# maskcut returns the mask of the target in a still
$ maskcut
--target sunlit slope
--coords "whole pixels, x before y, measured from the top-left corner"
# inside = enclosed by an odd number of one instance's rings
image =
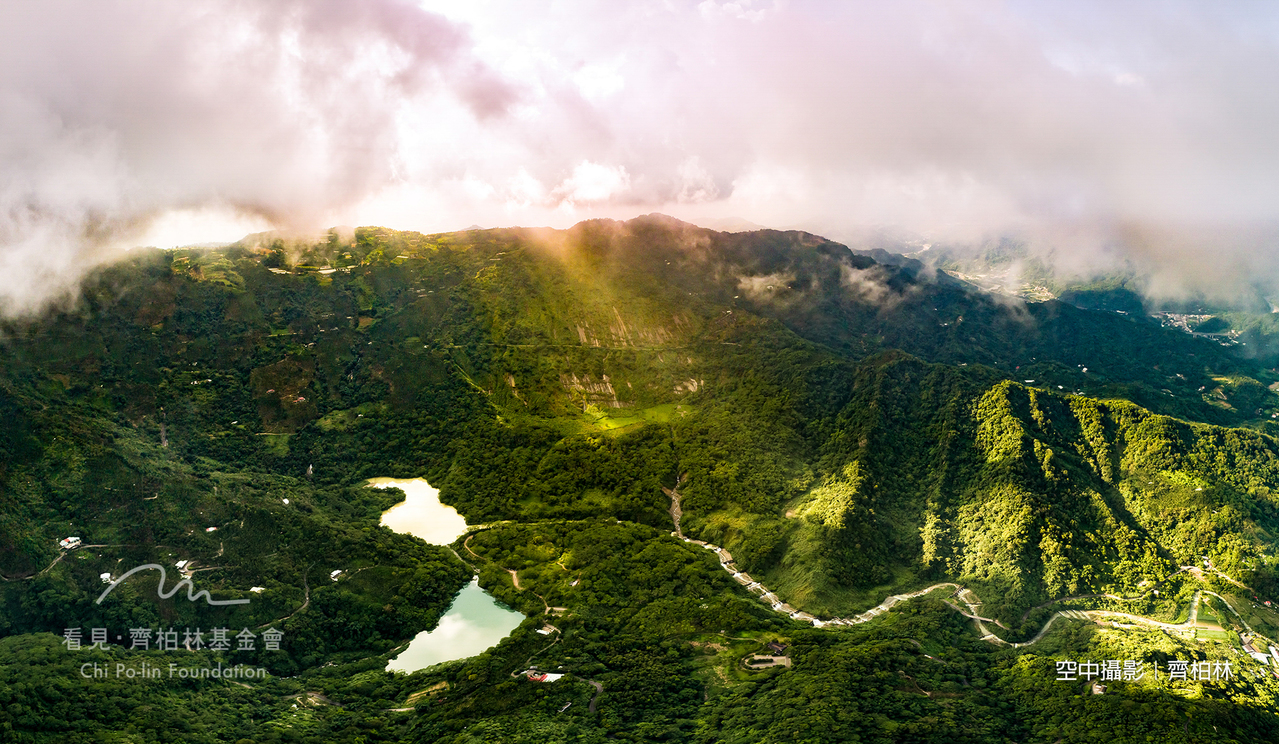
[[[948,576],[979,589],[992,615],[1012,622],[1031,606],[1056,597],[1101,593],[1135,596],[1187,564],[1199,564],[1206,555],[1217,568],[1267,594],[1275,589],[1272,571],[1279,518],[1274,492],[1279,480],[1279,449],[1272,438],[1252,431],[1193,424],[1154,414],[1125,401],[1102,401],[1026,387],[1017,383],[981,381],[950,368],[890,356],[855,371],[848,402],[822,426],[826,435],[814,448],[812,485],[786,503],[784,517],[743,515],[731,505],[706,517],[706,532],[755,560],[755,567],[780,594],[828,613],[864,607],[886,590]]]
[[[558,343],[575,335],[581,344],[632,348],[696,337],[694,317],[706,320],[743,312],[778,320],[795,333],[849,358],[861,358],[894,347],[928,360],[952,364],[987,364],[1014,379],[1026,379],[1100,397],[1124,397],[1163,413],[1215,423],[1267,422],[1279,409],[1279,398],[1265,388],[1279,377],[1213,341],[1173,332],[1145,318],[1082,310],[1061,302],[1032,303],[991,295],[913,263],[887,266],[809,233],[761,230],[747,233],[716,233],[657,214],[625,222],[590,221],[566,231],[489,230],[441,236],[456,245],[497,252],[497,245],[525,245],[522,261],[490,256],[484,286],[503,292],[503,300],[489,304],[494,317],[506,318],[497,329]],[[641,334],[625,333],[626,324],[640,324]]]
[[[705,333],[706,323],[740,312],[778,320],[795,333],[852,359],[894,347],[928,360],[953,364],[987,364],[1009,376],[1099,396],[1128,398],[1159,412],[1215,423],[1266,422],[1279,408],[1279,398],[1264,387],[1279,378],[1213,342],[1170,331],[1144,319],[1079,309],[1059,302],[1031,303],[988,295],[942,274],[931,274],[915,264],[885,265],[816,236],[800,232],[717,233],[657,214],[624,222],[592,220],[565,231],[521,229],[482,230],[427,236],[376,229],[359,229],[353,243],[312,246],[297,259],[316,265],[377,267],[388,262],[410,286],[407,294],[361,310],[370,321],[389,320],[386,339],[414,339],[437,335],[466,350],[458,361],[480,387],[491,391],[510,380],[479,357],[502,355],[506,366],[525,370],[539,402],[557,397],[561,384],[536,360],[576,348],[641,354],[653,349],[682,348]],[[632,385],[617,396],[639,394],[638,402],[651,402]],[[601,383],[599,366],[591,382]],[[344,281],[337,274],[321,281]]]
[[[1276,403],[1264,375],[1218,346],[1134,320],[1057,305],[1012,305],[909,267],[885,266],[815,236],[796,232],[717,233],[656,215],[626,222],[592,221],[566,231],[514,229],[423,235],[368,228],[320,243],[293,245],[262,235],[220,251],[141,252],[95,276],[75,310],[9,324],[3,337],[4,464],[4,571],[22,575],[47,565],[63,532],[96,530],[113,540],[137,522],[155,523],[173,543],[197,543],[192,507],[223,496],[215,473],[239,473],[306,493],[345,488],[371,476],[427,477],[472,521],[613,517],[670,529],[668,490],[679,487],[685,531],[723,545],[794,604],[834,613],[866,608],[886,592],[946,576],[979,586],[993,614],[1010,619],[1048,598],[1105,591],[1128,594],[1205,554],[1241,581],[1269,588],[1273,557],[1274,440],[1253,431],[1185,423],[1149,411],[1235,424]],[[1196,389],[1217,377],[1249,391],[1248,408],[1212,405]],[[145,505],[149,480],[188,484],[192,500]],[[317,513],[332,520],[343,508],[314,495]],[[105,498],[88,485],[96,472],[113,484]],[[1117,397],[1071,396],[1071,389]],[[236,494],[269,490],[238,484]]]

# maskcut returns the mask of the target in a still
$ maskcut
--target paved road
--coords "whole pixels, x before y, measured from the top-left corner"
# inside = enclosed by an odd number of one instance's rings
[[[948,599],[943,601],[955,611],[974,622],[983,640],[996,645],[1020,648],[1035,644],[1043,638],[1058,618],[1095,621],[1105,617],[1123,618],[1132,622],[1173,631],[1192,630],[1197,620],[1198,608],[1203,592],[1217,596],[1248,630],[1248,625],[1236,611],[1217,594],[1205,590],[1194,595],[1188,620],[1180,624],[1170,624],[1144,617],[1110,610],[1065,610],[1054,613],[1030,641],[1011,643],[997,636],[987,627],[987,623],[1009,630],[1001,621],[982,616],[980,609],[983,603],[975,593],[959,584],[951,582],[938,583],[913,592],[891,595],[878,605],[851,618],[820,618],[790,607],[764,586],[738,570],[730,554],[720,546],[682,536],[679,523],[681,515],[679,506],[680,496],[676,488],[684,482],[682,476],[675,489],[663,489],[671,500],[671,517],[676,530],[670,534],[688,543],[698,545],[717,554],[720,558],[722,568],[773,609],[792,618],[811,622],[816,627],[850,626],[867,622],[888,611],[897,604],[946,588],[954,590],[950,597],[962,603],[962,607]],[[473,557],[482,558],[469,548],[470,534],[461,546]],[[1184,566],[1180,571],[1188,571],[1202,577],[1199,567]],[[1211,567],[1209,570],[1242,587],[1240,583]],[[1119,600],[1136,599],[1104,594],[1087,596],[1104,597]],[[1073,598],[1063,598],[1031,609],[1038,609]],[[518,576],[507,568],[518,587]],[[592,713],[595,701],[593,697],[591,705]],[[1153,591],[1161,582],[1146,592]]]
[[[1202,579],[1202,574],[1197,567],[1189,566],[1184,566],[1148,588],[1143,594],[1133,597],[1124,597],[1113,594],[1093,594],[1077,595],[1055,599],[1028,609],[1022,616],[1023,622],[1032,612],[1063,602],[1077,599],[1094,598],[1105,598],[1123,601],[1129,601],[1141,599],[1156,591],[1165,583],[1180,573],[1189,571],[1195,574],[1198,578]],[[1223,574],[1220,575],[1233,583],[1243,586]]]
[[[588,712],[592,714],[596,713],[596,705],[599,695],[603,692],[603,687],[601,683],[591,680],[584,680],[594,687],[596,691],[589,702],[588,708]]]
[[[948,599],[943,601],[958,613],[974,621],[982,639],[992,644],[1020,648],[1034,644],[1041,640],[1058,618],[1094,621],[1103,617],[1119,617],[1137,623],[1173,631],[1191,631],[1196,623],[1202,592],[1195,592],[1187,621],[1180,624],[1171,624],[1127,613],[1105,610],[1065,610],[1054,613],[1036,635],[1026,642],[1011,643],[995,635],[985,624],[989,623],[1008,630],[1000,621],[982,616],[979,611],[982,602],[974,592],[955,583],[943,582],[913,592],[891,596],[875,607],[851,618],[820,618],[793,609],[764,586],[738,570],[731,559],[721,561],[721,566],[776,611],[796,619],[811,621],[815,627],[849,626],[867,622],[888,611],[898,603],[922,596],[941,588],[951,588],[955,590],[951,596],[964,604],[963,608]],[[695,544],[724,556],[728,553],[718,546],[671,533],[687,542]],[[1088,595],[1120,599],[1124,598],[1112,595]],[[1196,567],[1182,567],[1183,571],[1193,571]],[[1227,607],[1238,616],[1237,612],[1226,603]]]

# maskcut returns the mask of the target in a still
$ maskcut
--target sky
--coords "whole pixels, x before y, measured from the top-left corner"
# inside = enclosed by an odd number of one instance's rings
[[[1229,291],[1241,283],[1279,280],[1279,8],[1263,2],[1111,2],[700,0],[498,2],[494,0],[235,0],[50,2],[0,4],[0,313],[25,313],[71,293],[86,271],[132,247],[229,241],[259,230],[313,231],[335,225],[376,225],[425,231],[517,225],[566,226],[591,217],[628,218],[655,210],[708,225],[732,218],[772,227],[805,229],[854,245],[880,233],[925,242],[973,243],[1014,236],[1068,272],[1087,274],[1135,260],[1150,273],[1156,292]]]

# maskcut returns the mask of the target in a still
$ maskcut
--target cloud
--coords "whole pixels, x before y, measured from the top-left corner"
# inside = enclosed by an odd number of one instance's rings
[[[694,156],[684,161],[678,168],[679,190],[675,200],[680,203],[703,203],[713,201],[719,196],[719,189],[712,174],[702,166],[698,157]]]
[[[1178,2],[868,2],[635,2],[605,6],[568,0],[548,8],[465,4],[439,8],[472,26],[489,62],[517,80],[525,94],[516,128],[478,132],[476,151],[502,154],[470,158],[466,166],[479,177],[502,183],[520,168],[541,183],[561,183],[582,160],[627,172],[631,186],[591,205],[589,214],[622,216],[653,208],[681,216],[739,217],[774,226],[798,226],[850,241],[875,228],[897,228],[935,240],[974,241],[1011,234],[1073,267],[1110,266],[1116,256],[1147,261],[1195,283],[1197,263],[1225,253],[1230,261],[1270,273],[1279,231],[1279,99],[1269,93],[1279,87],[1279,15],[1267,6]],[[582,70],[605,71],[621,87],[603,95],[581,89]],[[1158,247],[1168,234],[1214,236],[1183,250]],[[556,222],[548,206],[504,211],[527,221]],[[493,205],[450,202],[458,211],[483,210]]]
[[[446,230],[473,224],[567,224],[587,216],[625,217],[656,210],[687,218],[740,218],[775,227],[796,227],[850,242],[884,228],[942,243],[1014,236],[1072,272],[1139,263],[1172,292],[1275,277],[1279,263],[1279,84],[1279,15],[1266,4],[1078,0],[1034,3],[1006,0],[877,2],[644,0],[616,3],[563,0],[551,4],[432,0],[217,2],[7,3],[0,17],[0,303],[35,303],[155,216],[174,210],[237,209],[281,225],[380,224],[409,229]]]
[[[881,266],[875,266],[865,269],[854,268],[841,263],[841,282],[851,295],[865,302],[878,305],[886,300],[900,299],[887,284],[887,270]],[[914,285],[908,285],[913,289]]]
[[[630,177],[625,168],[621,166],[608,166],[584,160],[574,168],[571,176],[563,181],[553,194],[557,201],[573,204],[605,201],[618,195],[624,194],[630,190]]]
[[[702,16],[710,21],[725,18],[752,21],[756,22],[764,20],[768,13],[767,9],[761,7],[753,9],[751,0],[743,0],[743,2],[716,2],[712,0],[704,0],[697,7]]]
[[[309,228],[393,180],[399,143],[398,116],[402,101],[429,95],[453,99],[477,121],[500,119],[516,100],[516,92],[470,52],[470,40],[458,24],[398,0],[350,3],[333,0],[269,0],[265,2],[54,2],[8,3],[0,11],[0,312],[11,313],[37,308],[70,288],[85,271],[137,237],[152,220],[166,213],[215,209],[261,217],[280,227]]]
[[[763,302],[775,301],[779,295],[785,296],[790,284],[795,281],[795,275],[790,272],[781,272],[764,275],[744,275],[738,277],[737,289],[753,300]]]

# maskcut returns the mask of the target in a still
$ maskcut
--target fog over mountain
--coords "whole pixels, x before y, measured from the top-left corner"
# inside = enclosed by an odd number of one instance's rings
[[[657,209],[682,218],[735,219],[778,227],[801,227],[854,245],[878,229],[934,241],[976,242],[1011,235],[1068,272],[1087,273],[1130,261],[1153,276],[1150,287],[1165,294],[1201,290],[1228,294],[1240,282],[1273,281],[1279,221],[1279,12],[1263,3],[755,2],[506,3],[278,2],[11,4],[1,9],[0,126],[0,305],[9,313],[44,304],[113,250],[148,240],[151,222],[177,211],[254,215],[275,226],[306,230],[333,224],[377,224],[430,231],[469,225],[569,224],[590,216],[628,217]],[[181,242],[234,239],[193,229]]]
[[[391,180],[398,143],[395,117],[402,100],[431,91],[448,96],[479,120],[501,115],[515,94],[471,54],[466,33],[456,24],[396,0],[363,3],[278,1],[272,2],[134,2],[7,4],[0,12],[0,171],[0,308],[13,311],[56,296],[89,265],[137,239],[148,222],[170,210],[210,207],[259,215],[282,227],[307,228],[324,222],[333,209],[349,204]]]

